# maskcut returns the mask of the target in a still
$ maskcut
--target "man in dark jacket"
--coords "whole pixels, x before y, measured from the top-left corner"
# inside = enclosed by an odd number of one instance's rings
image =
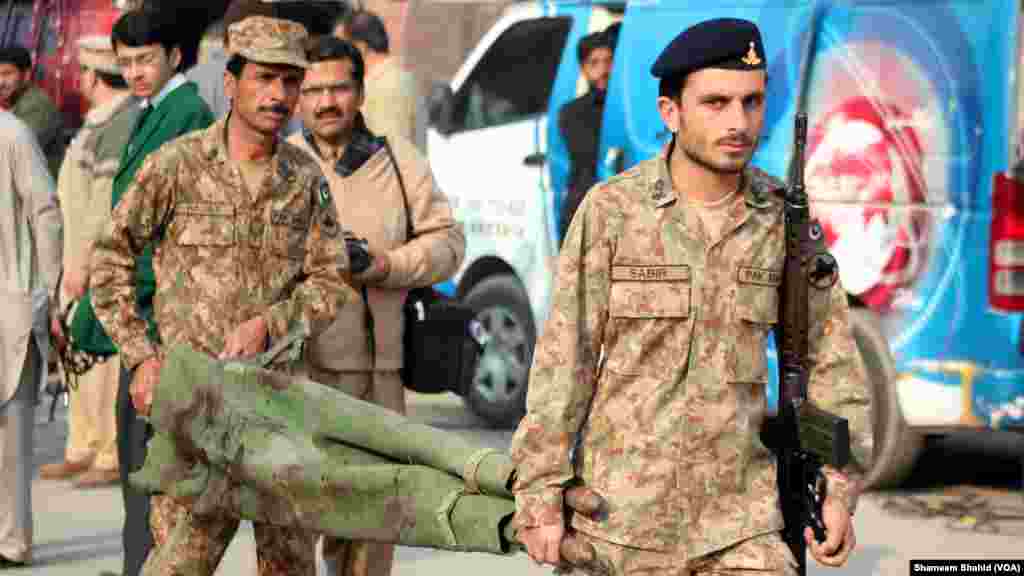
[[[601,123],[607,86],[611,71],[614,35],[603,31],[590,34],[580,40],[577,50],[581,71],[589,86],[589,92],[564,105],[559,112],[559,129],[568,149],[571,166],[567,192],[560,220],[561,239],[564,235],[573,215],[589,188],[596,183],[597,158]]]

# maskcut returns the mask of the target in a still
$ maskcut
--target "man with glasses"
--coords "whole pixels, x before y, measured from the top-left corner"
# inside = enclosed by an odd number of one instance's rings
[[[399,374],[402,367],[402,308],[410,288],[442,282],[453,275],[464,258],[465,240],[460,226],[455,221],[447,198],[437,186],[426,161],[405,137],[391,135],[385,140],[369,130],[359,109],[365,96],[365,66],[359,50],[350,43],[325,34],[312,44],[307,54],[311,65],[304,78],[300,100],[304,131],[287,139],[316,159],[324,173],[343,226],[368,242],[369,266],[353,276],[353,285],[360,289],[366,301],[359,300],[339,311],[335,322],[309,345],[308,366],[312,380],[400,413],[405,413],[404,388]],[[329,576],[387,576],[392,571],[394,544],[363,541],[344,541],[329,537],[324,540],[323,552]]]
[[[195,84],[187,81],[179,70],[182,61],[181,38],[173,11],[128,11],[117,20],[112,31],[112,39],[118,65],[134,96],[140,99],[140,111],[130,139],[122,152],[112,186],[112,205],[115,209],[146,157],[165,143],[190,132],[208,127],[214,120],[211,112],[199,95]],[[149,496],[132,488],[128,482],[128,475],[142,466],[148,433],[146,423],[138,418],[129,397],[131,374],[123,369],[121,373],[117,404],[118,449],[126,516],[123,534],[125,576],[137,575],[152,545],[149,523]],[[96,317],[91,304],[91,295],[87,295],[79,307],[71,330],[76,342],[84,350],[103,356],[114,355],[117,350]],[[136,268],[137,289],[135,304],[149,324],[148,337],[156,339],[156,327],[152,321],[153,295],[155,291],[155,280],[152,268],[152,248],[147,248],[140,256]]]

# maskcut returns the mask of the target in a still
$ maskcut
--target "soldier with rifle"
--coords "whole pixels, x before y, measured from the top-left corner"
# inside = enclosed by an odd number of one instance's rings
[[[804,570],[806,550],[823,566],[843,566],[856,544],[852,516],[869,454],[850,453],[850,435],[856,448],[869,446],[870,405],[864,370],[850,329],[846,297],[834,262],[822,248],[820,227],[810,222],[799,176],[791,188],[749,164],[759,142],[766,102],[766,58],[759,29],[746,20],[716,18],[682,31],[664,50],[650,70],[660,81],[657,109],[673,137],[661,154],[599,185],[586,197],[571,223],[559,262],[553,307],[535,351],[526,415],[514,435],[511,454],[518,470],[514,487],[518,536],[536,562],[560,565],[559,543],[570,534],[594,546],[600,573],[693,575],[798,574]],[[766,389],[770,382],[765,347],[770,331],[781,330],[783,387],[778,418],[767,418]],[[607,501],[601,515],[565,515],[564,492],[580,481]]]

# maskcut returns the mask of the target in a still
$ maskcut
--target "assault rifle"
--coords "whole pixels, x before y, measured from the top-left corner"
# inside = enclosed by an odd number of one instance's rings
[[[815,245],[821,234],[820,226],[810,223],[808,199],[804,187],[804,153],[806,144],[807,114],[800,111],[796,116],[793,166],[784,201],[786,255],[783,272],[781,312],[782,323],[775,328],[780,355],[780,390],[777,416],[766,423],[762,436],[767,446],[771,447],[777,456],[778,485],[785,526],[782,536],[798,561],[801,576],[806,573],[806,544],[803,530],[810,525],[817,541],[823,542],[826,536],[821,514],[826,488],[822,467],[827,464],[839,470],[848,463],[850,456],[850,440],[847,420],[813,406],[807,399],[807,386],[809,371],[808,344],[809,286],[821,277],[836,274],[835,261]]]

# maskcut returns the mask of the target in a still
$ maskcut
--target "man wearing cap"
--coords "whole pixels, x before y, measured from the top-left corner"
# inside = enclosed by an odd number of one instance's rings
[[[139,101],[139,110],[128,141],[121,149],[111,188],[111,206],[116,208],[144,159],[165,143],[184,134],[209,126],[213,121],[212,115],[198,94],[195,84],[187,81],[178,71],[182,61],[181,36],[173,11],[133,10],[125,13],[114,23],[111,36],[118,66],[132,93]],[[137,575],[153,543],[149,527],[149,496],[135,489],[128,481],[128,476],[143,465],[149,431],[146,422],[138,418],[130,399],[131,366],[120,357],[121,369],[116,406],[118,453],[125,513],[123,532],[124,563],[123,576]],[[70,330],[77,347],[101,357],[109,357],[119,352],[94,313],[91,288],[79,303]],[[139,310],[150,322],[149,338],[156,338],[156,327],[152,324],[153,293],[155,289],[151,250],[146,249],[137,265],[137,302],[125,305]],[[96,279],[91,273],[90,284]]]
[[[172,141],[146,158],[94,249],[93,291],[97,314],[117,344],[124,364],[135,371],[131,387],[132,402],[141,413],[148,413],[165,350],[181,342],[220,359],[256,355],[300,325],[317,335],[332,322],[338,308],[359,297],[343,278],[348,274],[348,259],[330,192],[314,159],[277,137],[296,104],[307,63],[304,51],[305,29],[295,22],[251,15],[231,25],[225,91],[233,103],[228,116],[206,129]],[[186,574],[194,576],[213,575],[240,522],[236,517],[193,514],[188,505],[165,495],[153,495],[151,522],[155,543],[142,572],[148,576]],[[314,536],[300,528],[255,524],[259,575],[315,575]],[[159,338],[147,338],[147,324],[136,308],[137,288],[134,277],[142,247],[153,244],[157,283],[153,306]]]
[[[796,560],[779,535],[783,524],[778,497],[774,456],[759,439],[770,376],[764,350],[768,333],[779,320],[778,305],[784,255],[782,183],[749,165],[760,135],[765,101],[765,52],[755,24],[734,18],[702,22],[680,34],[661,54],[651,72],[660,79],[658,111],[674,137],[662,153],[599,185],[583,200],[561,251],[552,311],[535,351],[525,415],[510,446],[517,467],[515,523],[532,558],[540,562],[559,563],[558,544],[565,535],[562,490],[576,476],[608,500],[607,512],[597,517],[572,516],[570,529],[593,544],[603,565],[611,574],[720,575],[795,574]],[[855,544],[851,518],[858,492],[857,472],[869,461],[869,400],[862,364],[850,332],[845,292],[838,282],[829,288],[809,287],[810,400],[850,421],[854,461],[849,470],[826,469],[828,495],[822,511],[829,538],[821,545],[807,531],[808,549],[821,565],[842,566]]]
[[[87,36],[78,41],[78,57],[80,69],[79,91],[90,106],[83,125],[69,147],[60,171],[57,187],[64,216],[64,256],[61,295],[64,302],[82,298],[89,283],[89,263],[93,241],[111,212],[111,193],[113,178],[119,164],[121,152],[129,138],[138,113],[138,108],[119,69],[109,36]],[[41,478],[60,479],[75,477],[74,485],[81,488],[95,487],[114,483],[119,479],[115,411],[120,365],[115,356],[93,366],[89,371],[77,378],[77,386],[72,388],[68,438],[63,462],[44,465],[40,470]],[[61,331],[58,325],[53,327],[54,332]]]
[[[569,224],[583,197],[597,181],[597,159],[600,131],[603,115],[605,98],[612,65],[613,50],[612,37],[605,30],[582,37],[577,47],[577,54],[582,74],[589,87],[587,93],[565,104],[559,111],[558,120],[559,131],[565,143],[570,159],[570,171],[567,191],[560,218],[560,238],[564,239]]]

